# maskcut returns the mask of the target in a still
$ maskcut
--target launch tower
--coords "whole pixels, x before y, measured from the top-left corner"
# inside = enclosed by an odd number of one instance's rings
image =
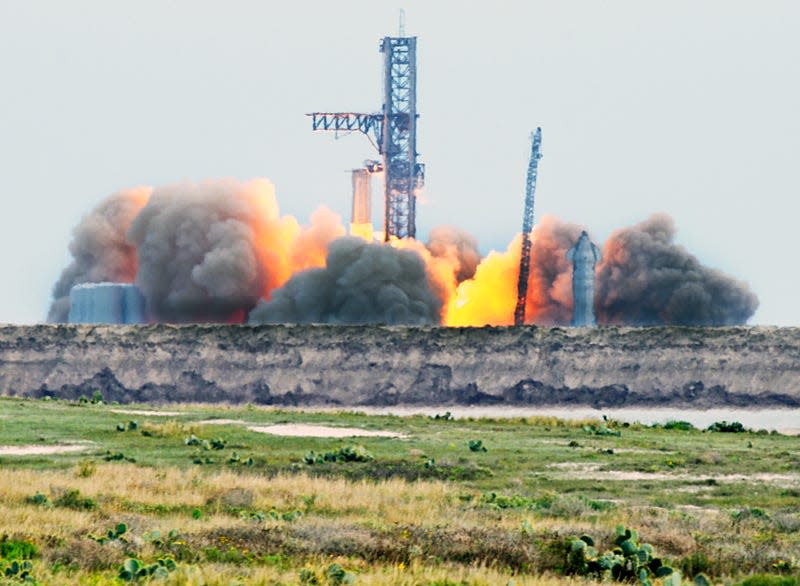
[[[542,156],[540,151],[541,143],[541,128],[537,127],[536,131],[532,135],[532,141],[531,152],[527,174],[525,202],[522,231],[522,244],[518,282],[518,292],[514,318],[516,326],[524,325],[529,272],[530,268],[531,241],[530,236],[533,227],[534,211],[534,197],[538,173],[538,161]]]
[[[384,183],[384,240],[407,237],[416,238],[416,194],[424,184],[425,166],[417,161],[418,154],[416,150],[417,138],[416,77],[416,37],[407,37],[401,33],[400,37],[383,37],[379,48],[384,57],[384,91],[382,112],[376,113],[332,112],[319,112],[308,114],[312,119],[312,130],[341,131],[359,131],[367,136],[383,157]]]

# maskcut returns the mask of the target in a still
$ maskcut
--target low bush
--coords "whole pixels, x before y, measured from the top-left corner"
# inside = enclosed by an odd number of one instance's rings
[[[184,440],[184,444],[188,446],[195,446],[200,447],[205,450],[221,450],[225,448],[227,441],[221,438],[217,438],[209,440],[202,439],[193,434]]]
[[[76,510],[90,511],[96,509],[97,505],[95,500],[91,498],[82,496],[79,490],[75,489],[68,489],[52,502],[56,506]]]
[[[706,430],[710,432],[735,433],[743,433],[747,431],[741,423],[736,421],[728,422],[723,420],[723,421],[716,422],[711,425]]]
[[[7,535],[3,535],[0,539],[0,559],[11,561],[14,560],[28,560],[34,558],[38,552],[34,544],[28,540],[10,540]]]
[[[94,461],[88,460],[84,460],[79,463],[76,473],[76,476],[82,478],[88,478],[94,475],[96,471],[96,465]]]
[[[449,421],[453,420],[453,418],[451,414],[452,413],[448,411],[443,414],[436,414],[433,416],[429,416],[429,419],[434,420],[438,420]]]
[[[609,501],[592,500],[582,495],[558,495],[554,493],[546,493],[541,496],[533,498],[516,495],[507,496],[499,495],[494,492],[487,492],[480,496],[479,504],[492,508],[501,509],[520,509],[539,512],[547,516],[565,518],[575,518],[586,514],[607,511],[613,509],[616,505]]]
[[[107,451],[103,458],[104,461],[124,461],[132,463],[136,463],[136,459],[125,455],[121,452],[117,452],[113,453],[109,451]]]
[[[800,586],[800,582],[797,577],[789,576],[784,576],[768,574],[756,574],[758,575],[753,575],[738,583],[736,586]]]
[[[368,462],[374,460],[374,456],[370,453],[362,446],[346,446],[335,451],[331,451],[320,454],[310,451],[304,456],[303,460],[307,465],[321,464],[327,462]]]
[[[146,437],[160,438],[185,437],[193,435],[197,432],[195,427],[179,421],[173,420],[161,423],[146,422],[141,425],[141,434]]]
[[[334,563],[329,565],[325,572],[328,583],[332,585],[349,584],[353,583],[355,580],[355,576],[346,571],[339,563]]]
[[[132,431],[138,430],[138,423],[134,420],[130,420],[127,424],[123,423],[118,423],[115,429],[119,432]]]
[[[49,498],[45,495],[38,492],[33,495],[25,497],[25,503],[39,506],[51,506],[52,504]]]
[[[467,444],[471,452],[487,452],[487,448],[483,444],[482,440],[478,439],[479,440],[468,440]]]
[[[606,423],[598,425],[596,424],[587,425],[582,428],[584,432],[592,435],[599,436],[606,436],[621,437],[621,431],[612,429],[606,426]]]

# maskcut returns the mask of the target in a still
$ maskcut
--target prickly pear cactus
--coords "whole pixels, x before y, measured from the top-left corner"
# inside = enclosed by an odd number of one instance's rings
[[[594,546],[594,540],[588,535],[570,538],[565,563],[565,574],[592,575],[601,580],[611,579],[622,582],[638,582],[643,586],[652,586],[655,579],[663,586],[680,586],[681,576],[679,572],[664,564],[660,558],[655,556],[654,549],[650,544],[639,542],[638,532],[623,526],[617,526],[613,550],[600,554]]]

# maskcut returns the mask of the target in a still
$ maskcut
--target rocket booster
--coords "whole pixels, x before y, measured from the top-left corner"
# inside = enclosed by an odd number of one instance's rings
[[[574,309],[572,326],[595,326],[596,322],[593,308],[594,296],[595,267],[601,258],[600,249],[592,243],[586,231],[582,232],[576,244],[567,252],[567,259],[573,264],[573,287]]]

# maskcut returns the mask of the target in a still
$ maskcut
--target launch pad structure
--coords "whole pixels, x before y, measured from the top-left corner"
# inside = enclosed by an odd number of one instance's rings
[[[379,49],[384,56],[384,93],[382,110],[377,113],[331,112],[317,112],[308,114],[312,119],[312,131],[360,132],[367,136],[382,156],[382,169],[384,173],[384,242],[396,238],[416,238],[416,195],[424,184],[425,166],[417,160],[417,130],[416,83],[417,79],[416,54],[417,38],[404,36],[402,32],[399,37],[383,37]],[[367,172],[376,172],[365,165]]]
[[[514,316],[514,323],[518,326],[524,325],[531,257],[531,235],[534,217],[534,198],[538,173],[538,162],[542,156],[540,151],[542,138],[540,126],[531,136],[532,142],[526,182],[525,202],[523,220],[520,264],[517,287],[517,299]]]

